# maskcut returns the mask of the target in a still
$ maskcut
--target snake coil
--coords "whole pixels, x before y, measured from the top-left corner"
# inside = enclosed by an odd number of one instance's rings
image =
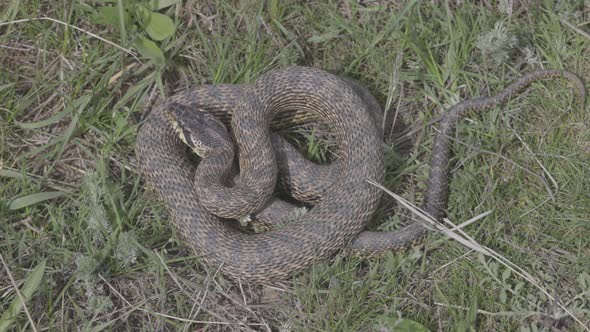
[[[428,231],[417,222],[395,232],[362,232],[374,212],[380,193],[377,188],[367,183],[367,179],[382,183],[384,172],[383,156],[380,132],[371,116],[368,103],[349,82],[322,70],[305,67],[292,67],[269,72],[261,77],[252,85],[202,85],[173,96],[153,111],[138,133],[137,152],[142,170],[172,216],[172,222],[180,234],[205,261],[233,278],[241,278],[256,282],[273,282],[287,277],[292,272],[306,268],[316,260],[325,258],[348,246],[354,251],[367,255],[409,247],[423,237]],[[303,113],[322,118],[334,130],[338,143],[340,175],[322,200],[297,222],[262,234],[245,234],[213,215],[200,204],[192,189],[192,176],[195,167],[183,155],[185,148],[166,115],[166,107],[172,102],[197,111],[208,111],[226,122],[231,119],[233,133],[238,145],[241,179],[258,200],[252,211],[259,209],[268,198],[276,180],[276,164],[270,134],[271,119],[283,119],[282,115]],[[432,216],[440,218],[446,206],[448,191],[449,138],[462,114],[469,110],[485,110],[504,102],[534,81],[552,78],[564,78],[574,83],[582,100],[586,99],[584,85],[576,75],[565,71],[548,70],[534,72],[526,75],[494,96],[470,100],[459,103],[445,113],[439,125],[439,133],[435,140],[430,171],[423,209]]]

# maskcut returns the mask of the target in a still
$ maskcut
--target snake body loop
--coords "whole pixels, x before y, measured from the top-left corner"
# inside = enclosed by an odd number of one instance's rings
[[[266,73],[251,86],[222,85],[200,86],[174,96],[154,110],[138,134],[137,150],[142,170],[166,205],[175,227],[197,253],[209,264],[220,269],[229,276],[259,282],[273,282],[287,277],[290,273],[307,267],[316,260],[327,257],[346,247],[362,255],[374,255],[389,250],[404,249],[418,242],[426,233],[426,229],[416,222],[396,232],[372,232],[362,231],[375,209],[380,192],[366,181],[382,182],[384,170],[380,131],[371,113],[372,108],[357,88],[349,82],[320,70],[303,67],[293,67]],[[231,120],[233,133],[238,145],[240,164],[240,184],[258,195],[256,207],[236,208],[241,213],[258,211],[274,187],[276,169],[261,169],[262,165],[273,167],[275,156],[269,130],[272,121],[287,123],[304,115],[315,119],[320,118],[333,128],[338,142],[338,176],[319,202],[296,223],[261,234],[244,234],[212,214],[202,206],[192,189],[193,167],[183,155],[185,149],[166,114],[166,109],[172,103],[177,103],[188,109],[210,112],[226,123]],[[562,71],[540,71],[526,75],[494,96],[470,100],[458,104],[445,113],[439,125],[439,133],[435,140],[430,171],[423,209],[437,219],[442,217],[447,203],[450,153],[448,139],[460,117],[468,110],[485,110],[504,102],[534,81],[552,78],[564,78],[574,83],[582,100],[586,99],[583,82],[576,75]],[[209,167],[221,166],[213,159]]]
[[[365,104],[349,85],[337,77],[320,70],[302,67],[294,67],[271,72],[260,78],[241,98],[232,119],[235,139],[238,143],[240,158],[255,164],[263,158],[274,158],[268,131],[269,119],[273,114],[302,109],[326,119],[338,139],[342,165],[342,174],[325,197],[298,222],[263,234],[243,234],[211,214],[200,205],[192,191],[192,166],[181,156],[184,149],[172,126],[167,121],[163,108],[155,109],[140,131],[138,137],[138,152],[143,170],[168,208],[176,227],[197,253],[213,266],[218,267],[229,276],[262,282],[285,278],[293,271],[307,267],[314,261],[331,255],[348,244],[362,229],[369,220],[375,208],[379,195],[378,189],[367,183],[366,179],[382,182],[384,170],[381,140]],[[214,107],[222,104],[208,88],[203,88],[198,96],[203,109],[211,108],[207,98],[214,99]],[[241,177],[261,178],[252,165],[240,165]]]

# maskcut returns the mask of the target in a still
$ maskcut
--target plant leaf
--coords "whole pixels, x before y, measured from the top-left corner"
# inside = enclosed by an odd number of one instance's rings
[[[117,7],[109,6],[105,6],[97,8],[96,14],[92,15],[91,19],[94,23],[114,26],[114,27],[118,29],[120,24],[119,19],[119,12]],[[125,15],[125,23],[128,23],[130,19],[129,15]]]
[[[153,40],[160,41],[165,39],[173,35],[175,31],[175,27],[174,23],[170,17],[166,15],[151,11],[145,7],[141,5],[135,5],[135,12],[136,16],[143,27],[148,34]]]
[[[40,202],[64,196],[67,193],[59,191],[52,191],[48,192],[42,192],[28,195],[14,199],[10,204],[9,209],[14,210],[20,209]]]
[[[166,15],[155,12],[151,12],[151,18],[148,25],[146,27],[146,31],[150,36],[154,40],[160,41],[172,36],[175,32],[175,27],[174,23],[170,17]]]
[[[165,64],[165,60],[164,55],[160,48],[152,41],[142,36],[137,37],[134,44],[138,52],[144,56],[152,60],[157,66],[161,67]]]
[[[150,88],[150,85],[154,83],[154,78],[157,72],[158,71],[153,71],[140,81],[131,86],[123,96],[119,100],[113,107],[113,109],[118,109],[122,107],[132,98],[137,98],[139,94]]]
[[[12,82],[13,83],[9,83],[2,85],[0,85],[0,92],[4,90],[6,90],[16,85],[16,83]]]
[[[0,176],[14,178],[20,179],[25,178],[22,173],[15,171],[7,169],[0,169]]]
[[[137,3],[134,7],[135,12],[135,16],[141,25],[145,28],[145,26],[149,23],[151,11],[143,5]]]
[[[33,271],[27,278],[20,292],[25,302],[29,300],[38,288],[41,283],[45,270],[46,264],[46,260],[43,260],[37,265]],[[0,318],[0,332],[7,331],[23,308],[25,304],[21,301],[21,297],[15,294],[15,297],[6,311],[5,311]]]
[[[179,0],[150,0],[150,8],[153,10],[160,10],[167,7],[171,6],[181,1]]]
[[[63,110],[46,119],[35,122],[27,123],[17,123],[21,128],[26,129],[35,129],[44,127],[58,122],[71,112],[72,111],[67,108]]]
[[[393,331],[400,332],[429,332],[429,331],[426,327],[419,323],[415,321],[408,319],[400,319],[394,327]]]
[[[57,138],[61,140],[61,145],[57,151],[57,158],[59,158],[65,149],[67,144],[72,136],[78,124],[80,115],[85,109],[93,96],[89,94],[86,94],[75,100],[71,104],[66,107],[66,109],[70,109],[73,114],[72,118],[68,126],[61,137]]]
[[[309,38],[308,39],[307,41],[314,44],[323,43],[340,37],[340,30],[336,29],[338,30],[333,30],[323,34],[319,35],[315,35]]]
[[[21,1],[19,0],[12,0],[5,9],[3,13],[0,14],[0,23],[8,22],[14,20],[18,12],[19,6]]]

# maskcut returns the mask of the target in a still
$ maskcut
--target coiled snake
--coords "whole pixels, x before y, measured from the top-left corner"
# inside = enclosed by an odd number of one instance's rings
[[[142,171],[164,203],[178,232],[205,261],[233,278],[242,278],[257,282],[271,282],[286,278],[290,273],[307,267],[316,260],[328,257],[348,246],[354,251],[366,254],[406,248],[420,240],[428,231],[416,222],[396,232],[373,232],[363,231],[375,209],[381,192],[366,181],[383,182],[384,166],[381,137],[366,100],[351,83],[321,70],[305,67],[291,67],[268,72],[251,85],[202,85],[173,96],[154,110],[140,129],[137,140],[137,151]],[[188,110],[210,112],[226,122],[231,119],[233,134],[238,147],[240,182],[228,189],[247,195],[253,200],[253,207],[246,213],[255,212],[265,204],[274,189],[277,173],[277,166],[270,133],[271,119],[275,122],[288,121],[302,113],[314,115],[327,123],[333,131],[338,143],[338,176],[323,198],[299,220],[282,228],[259,234],[244,234],[229,223],[212,214],[202,206],[193,190],[194,167],[184,155],[186,147],[181,141],[167,112],[171,104],[181,105]],[[439,132],[434,142],[427,188],[422,209],[435,218],[441,218],[447,202],[448,190],[449,137],[461,115],[468,110],[485,110],[504,102],[534,81],[552,78],[564,78],[574,83],[581,99],[585,99],[584,85],[576,75],[565,71],[547,70],[527,74],[494,96],[461,102],[444,114],[439,124]],[[206,168],[214,173],[215,165],[226,162],[217,154],[213,153],[200,163],[210,165]]]

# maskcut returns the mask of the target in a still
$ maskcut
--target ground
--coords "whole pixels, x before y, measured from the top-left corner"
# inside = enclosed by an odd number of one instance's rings
[[[0,329],[28,330],[290,331],[402,331],[416,329],[470,331],[590,331],[590,114],[577,102],[572,85],[561,81],[536,83],[505,105],[480,114],[467,114],[453,139],[452,181],[448,217],[456,225],[481,217],[461,229],[473,239],[462,243],[441,233],[432,234],[414,249],[371,260],[338,255],[294,276],[285,287],[272,289],[232,282],[195,256],[172,228],[163,207],[138,171],[134,149],[137,127],[154,100],[195,84],[252,82],[264,72],[294,64],[312,66],[358,80],[372,92],[390,117],[407,128],[394,134],[385,147],[388,168],[385,187],[418,206],[422,200],[437,118],[457,101],[496,93],[513,80],[536,69],[565,69],[590,78],[589,1],[278,1],[167,1],[172,5],[158,11],[172,18],[177,31],[155,44],[163,50],[163,58],[141,56],[132,42],[149,31],[143,26],[115,19],[112,26],[96,20],[91,13],[110,1],[6,1],[0,5],[0,199]],[[372,226],[386,231],[408,222],[409,210],[387,195],[375,218],[386,222]]]

